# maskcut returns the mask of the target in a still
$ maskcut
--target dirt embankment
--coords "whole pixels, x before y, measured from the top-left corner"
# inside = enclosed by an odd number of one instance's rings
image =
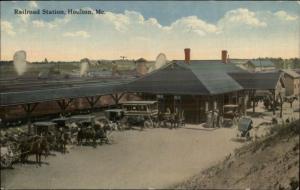
[[[194,189],[221,188],[240,189],[240,188],[244,189],[248,188],[253,189],[296,189],[299,185],[299,133],[300,125],[298,120],[286,126],[275,126],[270,130],[270,134],[263,138],[255,142],[246,145],[236,150],[234,154],[227,156],[225,160],[220,163],[181,183],[174,186],[175,188]]]

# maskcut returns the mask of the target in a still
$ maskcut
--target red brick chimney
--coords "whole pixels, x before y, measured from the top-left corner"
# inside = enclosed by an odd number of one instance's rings
[[[227,64],[228,63],[227,56],[227,50],[222,50],[222,57],[221,57],[222,59],[222,63]]]
[[[190,50],[191,52],[190,48],[186,48],[184,49],[185,57],[185,62],[186,64],[190,64]]]

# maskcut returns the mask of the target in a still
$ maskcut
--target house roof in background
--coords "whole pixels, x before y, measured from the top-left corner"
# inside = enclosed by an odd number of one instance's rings
[[[249,63],[255,66],[256,67],[275,67],[274,63],[270,60],[266,60],[252,59],[253,60],[248,60],[247,63]]]
[[[300,73],[299,75],[300,71],[299,73],[293,70],[289,69],[282,69],[281,71],[293,78],[300,78]]]
[[[143,58],[140,58],[135,61],[139,63],[142,62],[147,62],[147,60]]]
[[[279,81],[280,81],[281,75],[279,72],[271,72],[267,73],[230,73],[229,75],[235,80],[245,89],[265,90],[270,89],[268,90],[276,89],[276,87]]]

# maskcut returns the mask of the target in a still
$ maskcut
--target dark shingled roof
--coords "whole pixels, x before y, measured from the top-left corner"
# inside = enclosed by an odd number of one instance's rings
[[[190,61],[190,64],[185,64],[183,60],[181,61],[174,61],[170,64],[158,70],[132,82],[127,85],[127,91],[132,92],[141,92],[159,94],[174,94],[201,95],[207,95],[220,94],[235,91],[241,90],[242,88],[239,84],[228,75],[228,72],[246,72],[233,65],[224,64],[219,61],[208,60],[208,61],[203,60],[199,61],[195,60]]]
[[[268,90],[275,89],[277,84],[281,77],[281,74],[278,72],[272,72],[268,73],[230,73],[230,76],[235,80],[245,89],[265,90]]]

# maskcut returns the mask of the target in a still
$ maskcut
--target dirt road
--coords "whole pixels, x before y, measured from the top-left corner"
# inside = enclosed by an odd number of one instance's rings
[[[100,146],[96,148],[88,147],[80,147],[76,146],[70,150],[70,153],[63,155],[59,153],[55,156],[50,156],[46,160],[49,164],[43,164],[41,168],[31,164],[23,165],[17,164],[13,170],[1,170],[1,179],[2,187],[9,188],[44,188],[48,189],[53,188],[118,188],[165,188],[173,184],[184,180],[198,173],[203,169],[208,167],[216,163],[242,144],[231,140],[236,135],[236,130],[223,128],[219,129],[208,129],[195,125],[188,125],[184,128],[176,129],[147,129],[143,131],[133,130],[113,133],[113,144]]]

